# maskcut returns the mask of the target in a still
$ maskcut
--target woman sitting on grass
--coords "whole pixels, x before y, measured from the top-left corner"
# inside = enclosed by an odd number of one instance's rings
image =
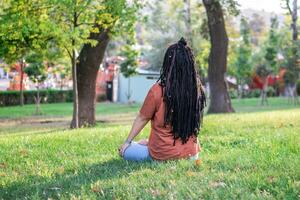
[[[205,102],[205,94],[197,72],[193,55],[191,49],[182,37],[178,42],[170,46],[165,53],[163,64],[160,77],[157,82],[152,86],[147,95],[140,111],[134,122],[131,130],[126,140],[119,149],[119,154],[126,160],[138,161],[153,160],[171,160],[185,158],[198,159],[198,155],[200,148],[197,137],[203,117],[203,110]],[[149,141],[145,140],[137,142],[133,142],[133,140],[151,119],[151,131]]]

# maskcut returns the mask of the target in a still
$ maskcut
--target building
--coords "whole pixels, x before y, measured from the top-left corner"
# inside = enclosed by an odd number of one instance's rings
[[[154,83],[158,80],[160,73],[156,71],[151,71],[143,69],[138,68],[137,70],[137,74],[129,78],[125,78],[120,72],[118,75],[118,102],[125,103],[131,102],[142,103],[144,100],[149,90]]]

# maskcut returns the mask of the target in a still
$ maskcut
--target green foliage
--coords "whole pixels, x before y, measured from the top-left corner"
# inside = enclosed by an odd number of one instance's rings
[[[230,99],[234,99],[238,98],[238,94],[236,90],[237,89],[230,88],[228,91],[230,98]]]
[[[108,30],[111,35],[118,35],[125,31],[128,35],[133,34],[134,24],[136,20],[136,13],[141,5],[139,1],[133,0],[131,5],[128,4],[126,0],[91,0],[87,1],[83,0],[77,0],[73,1],[65,0],[47,0],[55,9],[51,11],[55,14],[52,19],[56,24],[56,39],[58,42],[60,47],[65,48],[71,55],[71,51],[75,48],[78,52],[83,44],[90,43],[93,47],[98,43],[97,38],[91,37],[91,35]]]
[[[236,16],[240,13],[238,0],[220,0],[220,1],[223,5],[224,9],[225,7],[229,13],[230,14]]]
[[[277,57],[279,45],[278,46],[279,41],[278,26],[278,21],[277,17],[272,17],[271,20],[271,25],[269,33],[269,35],[266,46],[266,50],[265,57],[264,55],[267,64],[273,71],[277,73],[278,72]]]
[[[265,78],[272,73],[272,69],[266,65],[262,64],[261,64],[257,66],[256,69],[256,74],[261,77],[264,78]]]
[[[72,90],[41,90],[40,89],[39,94],[41,97],[41,103],[50,103],[67,102],[71,102],[73,99],[73,94]],[[17,105],[19,104],[20,92],[16,91],[4,91],[0,92],[0,106],[8,106]],[[37,94],[37,90],[28,90],[24,91],[24,104],[31,104],[36,103],[34,99]]]
[[[285,84],[291,84],[295,83],[298,79],[298,75],[293,71],[289,69],[287,69],[283,77]]]
[[[240,34],[242,38],[242,40],[237,48],[236,53],[237,55],[235,63],[234,62],[235,68],[235,75],[237,78],[239,83],[237,84],[244,84],[248,82],[246,81],[249,81],[252,71],[252,67],[250,61],[252,52],[251,48],[250,39],[250,28],[248,23],[246,19],[245,18],[241,18],[240,30]]]
[[[47,77],[47,68],[45,64],[43,62],[43,58],[41,55],[34,53],[26,57],[26,60],[28,64],[29,62],[29,66],[27,66],[24,70],[24,71],[28,76],[31,81],[37,84],[39,84],[45,81]]]
[[[141,38],[143,45],[141,51],[143,58],[150,62],[150,67],[155,70],[159,70],[162,65],[164,55],[167,48],[170,44],[175,43],[182,37],[193,40],[188,42],[188,46],[192,47],[194,55],[195,55],[197,64],[203,72],[202,75],[207,69],[208,63],[209,43],[210,42],[204,39],[203,34],[199,34],[200,27],[207,28],[205,21],[206,17],[204,7],[196,0],[190,0],[190,13],[192,33],[187,33],[186,14],[185,2],[182,0],[168,0],[164,1],[156,0],[147,2],[144,11],[147,20],[141,24]],[[206,30],[202,30],[206,33],[207,33]]]
[[[48,10],[43,3],[43,1],[33,0],[28,1],[24,0],[17,1],[10,0],[1,2],[0,6],[4,7],[0,12],[0,57],[3,58],[6,63],[11,63],[23,59],[30,50],[34,50],[38,51],[45,48],[49,39],[53,38],[53,23],[50,21],[46,11]]]
[[[244,97],[247,98],[256,98],[260,97],[261,93],[260,89],[252,89],[254,90],[250,90],[250,91],[246,93]]]
[[[296,43],[291,43],[290,41],[289,45],[286,46],[284,50],[284,54],[285,58],[286,58],[284,63],[287,70],[287,71],[284,78],[286,83],[295,83],[298,78],[299,78],[300,68],[300,52],[299,50],[300,46],[300,42]]]
[[[276,94],[276,92],[274,88],[272,87],[268,87],[267,90],[267,96],[270,97],[274,97]]]
[[[250,89],[252,90],[243,91],[241,95],[242,98],[256,98],[260,97],[261,93],[262,92],[258,89]],[[237,99],[239,96],[237,90],[233,89],[229,89],[229,94],[231,99]],[[273,91],[271,91],[271,88],[269,93],[268,96],[275,96],[274,92],[275,92],[273,88],[272,87]]]
[[[58,54],[64,56],[62,50],[70,56],[74,50],[78,52],[84,44],[88,43],[92,45],[96,45],[98,41],[94,38],[89,36],[105,30],[109,30],[111,36],[125,32],[130,35],[134,33],[134,24],[137,18],[137,11],[143,5],[137,0],[133,0],[131,4],[124,0],[71,0],[43,0],[39,1],[35,0],[25,1],[26,0],[16,1],[9,0],[1,3],[2,7],[0,11],[0,57],[5,58],[5,62],[14,62],[25,57],[27,53],[32,51],[37,52],[45,50],[44,54],[51,54],[54,45]],[[58,58],[53,55],[45,56],[47,61],[52,56],[52,61]]]
[[[123,49],[122,53],[125,58],[125,61],[122,62],[120,68],[121,66],[121,73],[127,78],[136,74],[136,69],[138,65],[138,60],[139,52],[133,49],[133,43],[129,43],[123,47]]]

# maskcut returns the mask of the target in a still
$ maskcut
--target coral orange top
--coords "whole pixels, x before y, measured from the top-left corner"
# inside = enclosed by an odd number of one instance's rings
[[[151,121],[151,131],[148,144],[149,152],[152,158],[156,160],[165,160],[174,159],[187,158],[196,154],[200,151],[200,147],[196,136],[191,136],[187,142],[183,145],[181,139],[177,139],[174,146],[174,141],[171,126],[169,125],[164,126],[164,121],[165,103],[163,102],[162,89],[160,85],[156,82],[151,88],[148,93],[140,110],[140,114]]]

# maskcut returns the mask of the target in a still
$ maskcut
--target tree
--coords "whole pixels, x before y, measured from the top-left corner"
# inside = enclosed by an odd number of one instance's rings
[[[59,45],[65,49],[69,56],[71,62],[72,68],[74,99],[73,118],[71,124],[71,128],[77,128],[82,126],[95,124],[95,106],[96,100],[95,96],[96,78],[98,73],[99,67],[102,62],[105,50],[111,37],[119,34],[126,30],[126,34],[132,34],[137,11],[140,5],[138,1],[128,2],[124,0],[91,0],[87,1],[83,0],[48,0],[53,6],[49,12],[56,24],[56,40]]]
[[[209,113],[235,112],[231,105],[231,101],[227,89],[227,84],[225,75],[227,67],[227,57],[228,39],[226,31],[224,19],[222,6],[219,0],[202,0],[205,7],[208,21],[208,26],[211,45],[211,49],[209,57],[209,61],[208,76],[210,92],[210,103],[208,113]],[[235,2],[230,0],[223,2],[230,5],[228,9],[234,9]]]
[[[256,73],[261,79],[263,83],[263,86],[261,90],[261,105],[264,105],[264,103],[268,104],[267,97],[268,80],[268,76],[272,73],[272,69],[269,69],[271,68],[263,64],[260,65],[258,65],[256,69]]]
[[[257,47],[259,47],[258,46],[260,42],[260,37],[261,39],[263,34],[264,35],[266,29],[266,25],[264,19],[260,14],[256,13],[254,13],[249,21],[249,25],[251,30],[251,43]]]
[[[277,58],[278,51],[279,35],[277,32],[278,26],[278,21],[276,16],[271,18],[271,22],[268,40],[266,45],[265,56],[264,56],[268,66],[274,71],[272,72],[276,72],[278,71]]]
[[[294,102],[294,104],[298,104],[299,103],[296,85],[296,83],[299,77],[300,65],[300,55],[299,50],[300,46],[298,38],[298,28],[297,24],[298,18],[298,1],[296,0],[284,0],[286,7],[285,7],[290,15],[292,20],[291,26],[292,32],[292,43],[288,53],[289,57],[287,58],[288,62],[287,70],[284,79],[289,92],[289,95],[293,98]]]
[[[203,6],[196,0],[169,0],[163,1],[157,0],[147,1],[146,5],[143,9],[144,18],[145,18],[144,22],[140,24],[141,28],[137,31],[137,37],[142,38],[143,43],[139,43],[142,47],[141,52],[142,58],[148,61],[151,69],[159,71],[162,65],[163,58],[166,48],[171,44],[177,41],[182,37],[186,38],[190,47],[192,47],[196,59],[196,63],[204,73],[204,69],[207,63],[207,59],[205,57],[209,48],[209,43],[203,36],[196,31],[200,29],[202,23],[205,18],[205,11]]]
[[[130,43],[124,46],[123,53],[123,57],[124,55],[126,57],[125,61],[121,63],[121,72],[124,76],[124,77],[128,78],[128,88],[127,97],[128,103],[130,103],[130,99],[132,92],[130,88],[130,77],[136,74],[136,69],[138,65],[138,55],[139,53],[135,50],[132,47],[133,44],[130,41]]]
[[[46,44],[52,37],[52,30],[51,32],[53,26],[49,20],[46,13],[47,7],[44,6],[40,1],[34,0],[29,1],[25,0],[21,0],[17,1],[1,1],[0,4],[1,9],[0,12],[0,58],[3,58],[6,63],[10,63],[19,62],[21,67],[20,92],[20,103],[21,107],[24,103],[23,90],[23,73],[25,65],[25,58],[27,54],[30,50],[34,50],[39,51],[40,49],[44,49]]]
[[[40,107],[41,98],[39,94],[40,86],[40,84],[44,82],[46,80],[47,76],[47,68],[44,62],[42,55],[36,53],[32,53],[32,54],[27,56],[26,59],[29,64],[30,65],[26,67],[24,71],[28,76],[31,81],[35,84],[37,91],[37,95],[35,98],[36,110],[35,114],[38,115],[40,115],[41,114]]]
[[[242,97],[244,85],[248,82],[251,75],[251,73],[252,69],[250,60],[251,58],[251,54],[250,33],[250,28],[248,23],[246,19],[245,18],[241,18],[240,29],[240,34],[242,38],[242,40],[239,45],[237,49],[237,57],[235,63],[235,69],[236,67],[235,73],[237,80],[239,97]]]

